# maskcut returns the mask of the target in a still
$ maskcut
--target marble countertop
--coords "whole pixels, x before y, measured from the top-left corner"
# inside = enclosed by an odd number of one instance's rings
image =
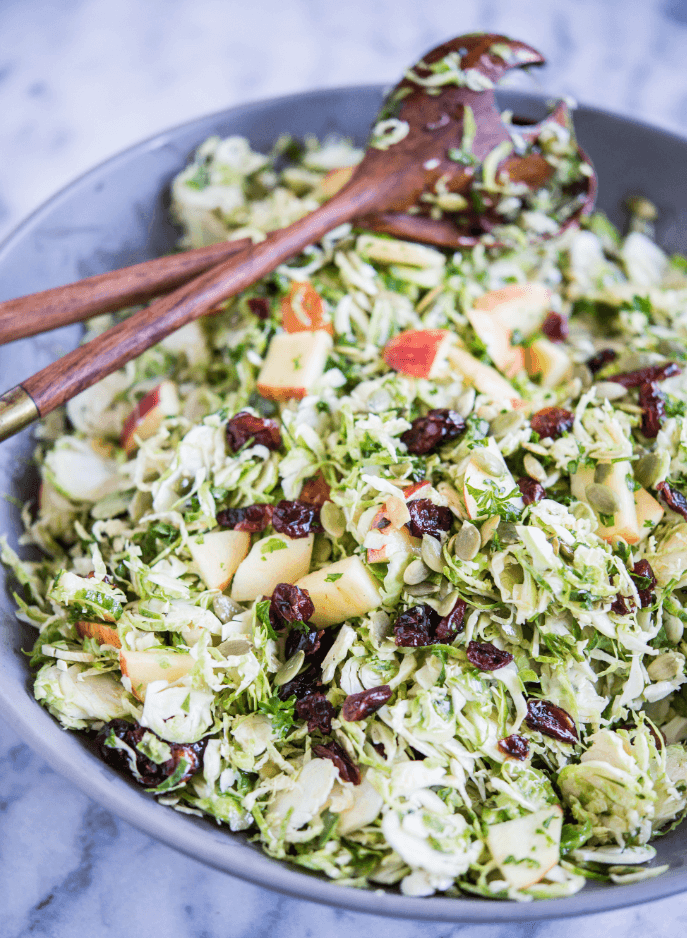
[[[424,50],[453,35],[477,30],[510,34],[539,48],[552,64],[538,74],[541,88],[687,134],[687,0],[430,0],[339,0],[331,5],[312,0],[253,0],[70,0],[3,0],[0,6],[0,239],[56,190],[98,162],[145,137],[196,116],[250,100],[319,87],[391,81]],[[517,926],[435,924],[379,918],[332,909],[278,895],[210,869],[144,836],[58,776],[0,721],[0,934],[3,938],[143,935],[170,938],[239,938],[257,936],[296,938],[350,934],[380,938],[526,938],[568,938],[582,928],[590,935],[618,936],[647,933],[664,938],[684,929],[687,914],[682,896],[639,907],[575,920]]]

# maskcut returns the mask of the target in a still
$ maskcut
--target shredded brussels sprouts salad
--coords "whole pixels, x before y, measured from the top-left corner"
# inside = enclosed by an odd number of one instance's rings
[[[25,505],[23,545],[38,545],[44,559],[23,562],[4,540],[2,557],[21,585],[18,618],[37,627],[35,697],[69,730],[94,731],[103,757],[180,812],[211,816],[232,831],[246,830],[269,854],[360,888],[399,884],[404,895],[465,894],[524,900],[572,895],[589,879],[626,883],[658,874],[650,841],[678,824],[687,806],[687,705],[683,628],[687,613],[687,381],[682,373],[687,325],[687,267],[652,241],[652,205],[636,200],[630,234],[622,238],[601,214],[554,239],[450,252],[341,227],[220,311],[186,327],[80,396],[41,424],[36,454],[42,481],[37,505]],[[265,233],[303,216],[331,194],[362,154],[345,141],[281,140],[269,156],[256,153],[242,137],[208,139],[172,185],[173,208],[187,247]],[[90,322],[90,336],[112,322],[102,317]],[[530,218],[532,230],[547,230],[543,215]]]

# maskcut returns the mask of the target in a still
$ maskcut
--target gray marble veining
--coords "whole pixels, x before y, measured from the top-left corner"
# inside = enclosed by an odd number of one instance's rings
[[[461,32],[488,30],[520,37],[545,52],[551,64],[538,77],[542,88],[687,133],[687,3],[682,0],[395,0],[339,0],[334,5],[316,0],[255,0],[250,4],[229,0],[112,0],[2,0],[0,8],[0,238],[57,189],[94,164],[142,138],[193,117],[237,103],[315,87],[392,80],[424,49]],[[0,934],[2,938],[142,935],[174,938],[330,937],[351,934],[384,938],[530,938],[568,938],[580,930],[609,938],[646,933],[662,938],[681,933],[687,923],[687,905],[682,897],[578,920],[518,926],[459,926],[381,919],[292,900],[209,869],[136,831],[51,771],[9,728],[0,724]]]

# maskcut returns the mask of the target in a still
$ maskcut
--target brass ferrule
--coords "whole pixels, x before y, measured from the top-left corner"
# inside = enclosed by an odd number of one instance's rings
[[[14,435],[39,418],[40,416],[37,406],[29,394],[19,385],[0,395],[0,442]]]

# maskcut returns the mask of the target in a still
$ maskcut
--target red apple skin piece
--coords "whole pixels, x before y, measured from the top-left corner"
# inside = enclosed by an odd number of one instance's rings
[[[334,336],[333,324],[325,318],[325,311],[321,297],[309,281],[294,281],[287,296],[282,299],[281,306],[282,326],[287,333],[318,331],[323,330]],[[307,323],[302,321],[301,315],[308,319]]]
[[[82,638],[90,638],[95,639],[100,644],[106,644],[117,648],[121,648],[121,643],[117,631],[104,623],[85,621],[77,621],[75,624],[75,629],[78,635]]]
[[[120,439],[121,446],[129,457],[138,447],[137,437],[141,440],[147,439],[156,433],[165,417],[174,414],[179,407],[174,384],[169,381],[164,381],[141,399],[126,420],[123,427]]]
[[[513,303],[525,303],[533,309],[541,310],[542,320],[549,305],[551,297],[550,291],[540,283],[529,283],[509,284],[502,288],[496,289],[488,292],[474,301],[473,308],[491,312],[500,307],[504,307],[504,317],[508,314],[508,306],[512,307]]]
[[[386,364],[394,370],[413,377],[424,378],[429,378],[436,363],[440,362],[452,338],[451,333],[446,330],[437,329],[433,330],[408,330],[393,338],[385,347],[383,351],[383,357]]]
[[[430,488],[430,482],[426,481],[422,481],[413,484],[403,489],[403,496],[405,497],[406,501],[411,500],[411,496],[421,497],[423,496],[419,494],[423,488]]]

